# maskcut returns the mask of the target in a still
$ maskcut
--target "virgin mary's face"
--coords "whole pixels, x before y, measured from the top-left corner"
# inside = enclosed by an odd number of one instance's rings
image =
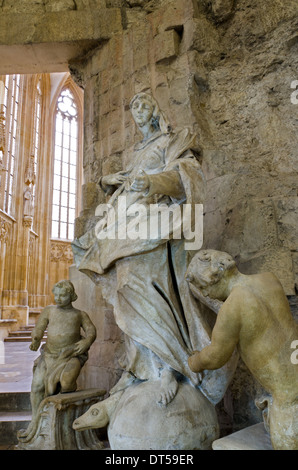
[[[154,109],[152,103],[144,98],[137,98],[133,103],[131,109],[132,114],[134,119],[136,123],[139,127],[142,127],[148,123],[149,123],[152,117]]]

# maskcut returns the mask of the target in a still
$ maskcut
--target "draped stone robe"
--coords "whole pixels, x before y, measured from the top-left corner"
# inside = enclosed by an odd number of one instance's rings
[[[159,131],[150,138],[139,143],[135,147],[131,165],[127,170],[127,181],[118,187],[106,187],[106,193],[110,194],[109,207],[113,217],[106,214],[95,228],[72,243],[77,268],[96,282],[105,284],[104,278],[116,269],[115,286],[108,289],[109,301],[113,304],[116,323],[127,336],[125,368],[139,379],[144,380],[154,378],[156,371],[166,366],[181,374],[201,389],[212,402],[217,403],[222,397],[230,380],[233,366],[229,372],[229,366],[213,371],[206,372],[202,384],[198,383],[198,375],[190,371],[187,361],[192,351],[196,349],[200,350],[210,342],[210,329],[201,312],[198,303],[193,297],[184,278],[188,263],[188,253],[185,249],[185,240],[174,237],[174,232],[169,229],[168,239],[161,236],[132,239],[124,235],[128,225],[133,219],[134,208],[139,203],[142,207],[138,219],[139,225],[150,221],[150,208],[154,204],[168,208],[170,215],[173,204],[182,206],[189,203],[191,210],[191,227],[194,228],[195,205],[204,203],[205,183],[201,167],[195,155],[195,136],[186,128],[177,132],[165,134]],[[144,192],[131,191],[130,186],[136,176],[143,172],[150,176],[151,183],[149,189]],[[181,233],[184,233],[184,222],[181,216]],[[112,238],[107,237],[108,233],[117,235]]]

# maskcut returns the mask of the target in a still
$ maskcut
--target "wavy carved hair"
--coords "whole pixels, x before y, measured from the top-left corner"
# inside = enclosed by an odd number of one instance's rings
[[[74,285],[73,285],[71,281],[67,280],[61,280],[55,284],[52,290],[53,294],[56,288],[65,288],[70,295],[71,297],[71,301],[74,302],[78,297],[75,291]]]

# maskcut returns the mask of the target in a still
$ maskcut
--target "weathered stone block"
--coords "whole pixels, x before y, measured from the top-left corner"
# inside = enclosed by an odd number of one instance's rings
[[[101,139],[109,135],[110,131],[110,127],[111,115],[108,111],[108,113],[104,114],[101,115],[99,121],[99,136],[100,134]],[[109,101],[109,95],[107,92],[107,97],[106,97]]]
[[[134,92],[136,93],[144,91],[149,89],[151,85],[151,80],[150,71],[149,67],[145,66],[141,68],[139,68],[135,71],[131,77],[131,79],[134,83]]]
[[[184,30],[183,39],[181,47],[183,52],[188,51],[186,50],[194,49],[201,53],[208,52],[214,54],[218,53],[220,47],[220,43],[218,31],[216,29],[203,15],[198,18],[192,18],[186,21],[184,25]]]
[[[278,232],[278,236],[283,246],[295,251],[297,250],[298,230],[298,223],[297,219],[298,207],[298,197],[289,197],[291,198],[286,198],[275,201],[275,206],[277,222]]]
[[[25,0],[21,1],[9,0],[5,0],[4,2],[2,1],[0,5],[2,8],[3,13],[9,12],[10,13],[29,13],[36,14],[38,11],[39,13],[44,11],[44,2],[41,0]],[[73,5],[73,0],[71,0],[71,1]]]
[[[107,115],[110,111],[110,96],[109,92],[107,92],[100,96],[100,106],[99,111],[101,116]],[[103,134],[102,129],[100,129],[100,134]]]
[[[170,0],[163,5],[152,13],[148,15],[148,19],[151,24],[153,36],[155,36],[163,31],[170,30],[182,31],[186,18],[192,17],[194,13],[193,0]]]
[[[279,24],[287,19],[297,16],[298,10],[298,6],[296,0],[287,0],[285,5],[281,4],[280,0],[265,0],[258,4],[258,20],[262,25],[263,30],[267,33],[267,32],[272,30]]]
[[[177,32],[173,29],[174,30],[166,31],[157,35],[154,39],[155,60],[158,62],[165,59],[169,59],[178,56],[179,52],[180,37]]]
[[[101,198],[104,199],[103,192],[102,192],[97,184],[93,182],[87,182],[89,183],[85,183],[82,187],[82,210],[87,210],[95,206]]]
[[[217,21],[223,21],[229,18],[229,17],[232,13],[233,8],[234,4],[234,0],[214,0],[210,3],[212,3],[212,11],[213,15]]]
[[[223,237],[223,251],[227,251],[234,256],[241,256],[242,259],[267,249],[273,246],[279,247],[277,233],[276,222],[274,214],[274,207],[272,199],[269,198],[264,200],[249,200],[241,202],[230,209],[229,219]]]
[[[293,252],[295,253],[292,253],[293,263],[294,270],[295,282],[295,288],[297,293],[298,291],[298,254],[297,252]],[[298,322],[298,318],[297,316],[297,320]]]
[[[110,94],[110,99],[109,103],[110,111],[117,110],[121,109],[122,111],[122,87],[123,86],[119,85],[112,88]]]
[[[19,44],[49,43],[73,41],[81,41],[109,39],[113,33],[122,28],[120,12],[116,9],[111,10],[109,9],[101,12],[79,11],[70,11],[50,12],[40,15],[38,19],[29,13],[24,13],[20,19],[15,14],[5,14],[1,15],[0,22],[1,27],[0,32],[0,44],[8,45]],[[10,24],[10,29],[7,28],[7,24]]]
[[[109,135],[114,137],[114,134],[117,133],[121,132],[122,126],[122,109],[116,109],[118,110],[111,111],[109,115],[109,126],[108,131]],[[112,151],[111,149],[111,153],[115,153]]]
[[[74,0],[46,0],[45,7],[46,11],[52,12],[56,12],[68,10],[75,10],[76,8],[76,4]]]
[[[138,27],[134,29],[132,46],[133,48],[133,61],[134,71],[144,67],[148,65],[149,61],[149,41],[145,41],[144,38],[150,38],[150,28],[148,22],[142,22]]]
[[[120,9],[105,9],[101,11],[79,10],[44,12],[33,14],[27,11],[21,14],[15,13],[1,13],[0,18],[0,49],[1,57],[0,74],[19,73],[63,72],[68,70],[68,63],[82,56],[89,50],[97,47],[105,40],[109,39],[116,32],[122,29]],[[11,56],[17,57],[16,64],[12,68]]]
[[[122,170],[122,162],[120,153],[115,155],[111,155],[103,161],[102,166],[102,171],[103,175],[107,175],[110,174],[115,173]]]
[[[235,186],[237,181],[237,175],[232,173],[228,173],[224,175],[210,179],[207,183],[206,199],[204,203],[204,212],[213,212],[221,207],[225,207],[232,206],[237,203],[237,199],[234,199],[233,195],[235,190]]]
[[[121,153],[124,148],[124,142],[123,133],[122,129],[117,132],[113,134],[109,137],[109,144],[110,154]]]
[[[205,205],[204,208],[204,214],[203,225],[204,229],[203,240],[203,248],[207,248],[221,250],[222,248],[222,242],[223,234],[227,224],[228,212],[225,207],[209,212],[205,212]],[[216,230],[214,229],[216,226]]]

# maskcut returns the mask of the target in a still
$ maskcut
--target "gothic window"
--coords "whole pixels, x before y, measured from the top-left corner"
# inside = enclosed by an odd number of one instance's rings
[[[33,230],[38,232],[37,207],[38,200],[37,193],[40,194],[41,190],[39,183],[39,168],[41,161],[41,149],[42,125],[43,99],[44,101],[43,91],[45,87],[44,75],[33,76],[33,80],[32,111],[32,131],[30,157],[30,162],[28,161],[30,168],[29,178],[26,183],[26,184],[30,185],[32,197],[32,202]]]
[[[13,215],[13,197],[16,173],[15,175],[16,163],[16,154],[18,134],[18,126],[21,80],[21,75],[6,75],[5,80],[4,109],[6,134],[6,146],[3,163],[5,168],[4,197],[3,210],[8,214]]]
[[[41,106],[42,102],[41,81],[42,79],[40,75],[37,85],[35,93],[34,111],[33,126],[34,126],[33,131],[33,144],[34,166],[34,172],[37,176],[37,168],[39,157],[40,142],[41,132]],[[33,191],[33,198],[35,194],[35,185]]]
[[[78,108],[74,96],[69,88],[64,88],[58,98],[55,119],[54,167],[53,188],[52,213],[52,238],[73,240],[76,203],[77,165],[78,157]]]

